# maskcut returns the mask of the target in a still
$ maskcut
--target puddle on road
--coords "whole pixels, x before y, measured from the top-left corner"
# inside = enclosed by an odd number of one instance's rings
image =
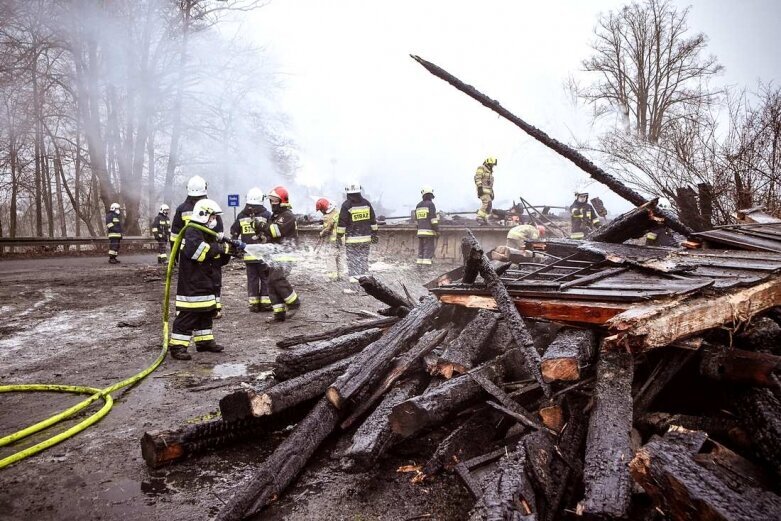
[[[225,378],[245,376],[247,375],[247,365],[239,363],[225,363],[216,365],[212,370],[212,374],[217,378],[223,379]]]
[[[145,481],[141,482],[140,487],[141,491],[148,496],[152,496],[153,497],[170,492],[167,484],[165,478],[158,478],[152,477],[149,481]]]

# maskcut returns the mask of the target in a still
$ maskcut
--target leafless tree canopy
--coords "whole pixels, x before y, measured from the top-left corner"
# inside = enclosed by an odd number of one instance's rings
[[[290,172],[295,162],[280,119],[274,114],[268,97],[275,87],[270,71],[264,69],[259,50],[222,35],[215,28],[225,18],[264,6],[267,0],[114,0],[7,0],[0,2],[0,235],[58,235],[103,234],[102,212],[114,201],[125,207],[127,234],[141,233],[161,203],[177,204],[181,193],[173,189],[194,173],[226,184],[267,164],[283,175]]]

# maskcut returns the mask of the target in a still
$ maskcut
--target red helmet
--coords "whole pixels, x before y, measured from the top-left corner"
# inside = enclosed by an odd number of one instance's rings
[[[289,204],[289,198],[288,191],[282,186],[276,186],[268,193],[267,197],[271,198],[274,197],[280,199],[280,203],[284,205]]]
[[[546,228],[545,227],[541,225],[537,225],[536,227],[540,237],[545,237],[546,232]]]
[[[330,204],[328,200],[324,198],[321,198],[316,201],[316,206],[315,204],[316,211],[319,211],[323,213],[326,213]]]

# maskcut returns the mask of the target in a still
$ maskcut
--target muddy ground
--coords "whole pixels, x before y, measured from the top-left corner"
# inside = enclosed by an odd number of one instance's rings
[[[188,520],[213,518],[221,506],[286,435],[284,430],[268,438],[196,457],[163,469],[149,470],[141,457],[139,441],[144,431],[170,428],[216,416],[219,399],[242,381],[252,382],[267,374],[277,353],[275,342],[286,335],[317,331],[360,319],[355,312],[378,310],[383,306],[351,283],[328,281],[326,264],[310,253],[290,277],[303,300],[303,309],[285,324],[266,324],[267,314],[250,314],[247,309],[243,266],[235,261],[225,269],[223,296],[226,317],[214,323],[218,341],[227,347],[223,354],[195,353],[192,361],[167,360],[139,385],[114,394],[115,406],[106,418],[75,437],[0,472],[0,520]],[[146,368],[160,351],[163,272],[153,255],[125,255],[120,266],[108,265],[103,257],[0,260],[0,385],[23,383],[50,383],[106,387]],[[329,439],[302,475],[279,500],[255,519],[359,520],[464,519],[472,502],[454,474],[423,485],[410,484],[411,475],[396,472],[398,466],[424,462],[443,433],[436,431],[398,447],[369,473],[352,475],[341,472],[337,459],[347,437]],[[82,400],[74,395],[50,393],[0,393],[0,435],[10,434]],[[420,275],[412,263],[372,258],[372,272],[392,286],[403,280],[415,297],[425,292],[421,285],[433,274]],[[13,447],[0,448],[0,459],[74,424],[68,422]],[[445,271],[452,266],[439,266],[437,271]]]

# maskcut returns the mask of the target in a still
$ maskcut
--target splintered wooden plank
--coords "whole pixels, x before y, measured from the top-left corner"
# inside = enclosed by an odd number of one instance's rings
[[[768,281],[755,286],[733,290],[725,294],[716,296],[706,295],[688,298],[675,299],[664,302],[636,306],[610,319],[606,324],[611,335],[603,340],[602,349],[630,349],[637,352],[668,345],[679,339],[691,336],[712,328],[749,320],[756,314],[773,307],[781,305],[781,277],[775,276]]]
[[[631,308],[631,303],[622,303],[594,302],[571,300],[547,299],[515,298],[515,304],[521,316],[573,323],[599,325],[605,324],[609,320]],[[497,309],[495,301],[493,297],[482,295],[439,294],[438,298],[444,304],[452,304],[472,308]]]

